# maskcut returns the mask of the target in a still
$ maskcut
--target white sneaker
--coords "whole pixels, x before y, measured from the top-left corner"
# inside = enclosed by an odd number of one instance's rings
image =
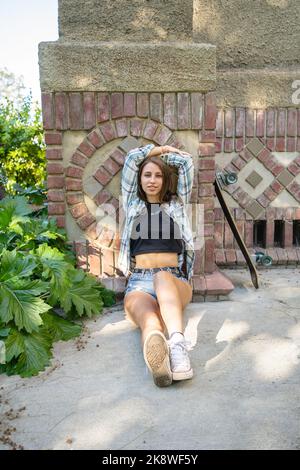
[[[158,387],[163,387],[171,385],[172,381],[172,373],[170,365],[169,352],[169,347],[167,341],[165,337],[161,332],[157,330],[152,330],[148,335],[145,340],[143,348],[143,352],[145,361],[149,369],[152,373],[154,382]]]
[[[191,367],[190,361],[185,340],[176,342],[169,341],[170,355],[171,371],[172,369],[173,380],[182,380],[189,379],[193,377],[193,370]]]

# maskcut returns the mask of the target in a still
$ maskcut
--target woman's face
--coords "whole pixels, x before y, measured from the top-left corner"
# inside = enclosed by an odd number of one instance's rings
[[[146,195],[149,202],[155,202],[159,200],[159,194],[162,188],[163,182],[163,176],[162,171],[159,166],[154,163],[150,162],[143,167],[141,178],[141,185]]]

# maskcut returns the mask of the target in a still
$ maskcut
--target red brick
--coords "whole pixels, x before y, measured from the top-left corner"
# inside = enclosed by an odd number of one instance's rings
[[[57,130],[64,130],[68,129],[69,125],[68,120],[68,97],[66,93],[55,93],[55,125]]]
[[[239,152],[243,150],[244,146],[244,139],[242,138],[236,138],[235,141],[235,148],[236,152]]]
[[[64,188],[64,176],[48,176],[47,181],[47,189],[60,189]]]
[[[106,142],[110,141],[116,138],[116,132],[115,127],[113,122],[108,122],[108,123],[101,125],[100,124],[100,129],[104,138]]]
[[[104,145],[105,142],[102,135],[100,133],[98,129],[95,129],[87,135],[87,137],[88,141],[92,143],[95,148],[97,149]],[[88,152],[90,147],[91,146],[88,146]]]
[[[297,252],[296,249],[288,248],[287,247],[286,251],[288,259],[288,264],[297,264],[298,262]]]
[[[270,186],[275,193],[279,194],[283,189],[283,185],[276,180],[274,180],[271,184]]]
[[[70,166],[65,169],[65,174],[66,176],[78,179],[81,179],[83,175],[83,170],[80,168],[72,166]]]
[[[215,159],[213,158],[200,158],[198,164],[198,166],[199,170],[215,170]],[[300,168],[299,169],[300,171]]]
[[[293,162],[292,163],[288,165],[287,169],[295,176],[300,173],[300,167]]]
[[[202,183],[199,188],[198,193],[198,194],[200,197],[207,196],[213,196],[214,194],[214,189],[213,185],[209,184],[204,184]]]
[[[142,117],[148,117],[149,115],[149,97],[148,93],[137,93],[137,116]]]
[[[66,178],[66,190],[73,191],[80,191],[83,189],[82,186],[82,180]]]
[[[263,163],[267,162],[271,155],[271,152],[266,148],[265,148],[258,154],[257,159],[259,160]]]
[[[213,237],[214,235],[214,228],[213,224],[204,224],[204,236],[207,237]]]
[[[154,142],[158,143],[158,145],[163,145],[167,142],[170,137],[172,133],[166,126],[160,126],[157,131],[153,138]]]
[[[69,117],[70,129],[73,130],[79,130],[83,128],[83,114],[82,95],[79,93],[69,93]]]
[[[292,108],[290,109],[288,109],[287,124],[287,135],[290,136],[296,136],[297,132],[296,126],[297,124],[297,110]]]
[[[189,100],[189,93],[178,93],[177,96],[177,100],[178,122],[178,129],[190,129],[191,127],[190,117]]]
[[[46,129],[52,129],[54,128],[53,109],[53,97],[52,93],[42,93],[41,97],[42,109],[43,128]]]
[[[62,133],[60,132],[45,132],[45,141],[46,145],[61,145],[62,143]]]
[[[214,156],[215,154],[215,145],[212,143],[200,143],[199,146],[199,155],[202,156]]]
[[[199,197],[197,201],[199,205],[204,205],[204,210],[213,210],[214,208],[214,201],[213,197],[201,197],[200,199]],[[198,188],[194,188],[197,190],[198,190]]]
[[[282,248],[276,248],[277,258],[278,256],[277,264],[284,265],[286,265],[288,261],[288,259],[286,251]]]
[[[90,213],[87,215],[85,215],[77,220],[77,222],[79,226],[82,230],[84,230],[88,227],[93,223],[95,222],[95,218]]]
[[[224,135],[223,123],[224,119],[224,113],[223,109],[218,109],[217,113],[216,126],[216,136],[222,138]]]
[[[131,135],[135,137],[139,137],[143,135],[144,120],[138,119],[131,119],[130,122],[130,131]]]
[[[223,249],[217,248],[219,249],[215,249],[215,260],[216,264],[218,264],[222,265],[226,263],[225,252],[225,250]]]
[[[94,275],[96,276],[100,276],[101,272],[100,270],[101,266],[101,259],[100,261],[101,254],[101,250],[97,247],[93,246],[90,242],[88,248],[88,260],[89,272]]]
[[[215,149],[216,153],[222,152],[223,146],[223,141],[222,143],[223,139],[221,138],[217,138],[215,144]]]
[[[274,243],[274,229],[275,225],[274,222],[274,218],[271,219],[271,218],[266,217],[266,247],[273,247]]]
[[[124,165],[125,157],[126,156],[121,150],[117,149],[116,149],[110,154],[110,157],[116,161],[120,166]]]
[[[245,223],[245,230],[244,237],[245,243],[247,247],[252,247],[253,245],[253,221],[251,220],[246,220]]]
[[[260,195],[257,199],[258,202],[265,208],[269,205],[270,201],[263,193],[262,195]]]
[[[204,245],[201,249],[195,250],[194,272],[195,276],[196,275],[204,272],[204,264],[205,258],[204,253],[205,255],[204,247]]]
[[[266,189],[263,194],[265,196],[271,201],[272,201],[277,197],[277,193],[275,193],[270,187]]]
[[[281,137],[285,135],[286,116],[286,109],[278,109],[277,116],[277,137],[281,136]]]
[[[216,139],[216,131],[211,131],[203,130],[199,132],[199,138],[200,142],[205,143],[215,143]]]
[[[283,137],[278,137],[276,140],[275,150],[278,151],[285,151],[285,138]]]
[[[215,229],[214,235],[215,243],[216,248],[223,248],[224,227],[224,222],[222,221],[216,221],[214,225]]]
[[[245,109],[243,108],[236,108],[236,113],[235,132],[235,136],[237,137],[241,137],[244,135],[245,131]]]
[[[209,212],[207,209],[204,213],[204,222],[207,223],[213,223],[214,221],[214,211],[210,210]]]
[[[244,148],[239,154],[241,158],[247,162],[249,162],[252,158],[253,160],[253,154],[246,148]]]
[[[292,152],[296,151],[296,138],[294,137],[287,137],[287,139],[286,148],[287,152]]]
[[[136,115],[136,94],[134,93],[124,93],[124,108],[123,115],[127,117],[131,117]]]
[[[225,250],[226,263],[232,265],[232,264],[236,264],[236,253],[235,249],[225,249],[224,252]]]
[[[225,136],[228,137],[233,137],[234,135],[234,110],[232,109],[226,109],[225,112]]]
[[[214,240],[212,239],[206,239],[205,242],[205,272],[207,273],[211,273],[215,270],[214,253]]]
[[[104,189],[100,191],[99,191],[94,198],[94,202],[99,206],[107,202],[112,197],[110,192],[109,192]]]
[[[255,116],[254,111],[255,110],[247,108],[249,109],[246,109],[246,136],[253,137],[254,135],[254,118]]]
[[[67,201],[67,203],[70,205],[76,204],[80,203],[84,201],[84,198],[83,193],[70,193],[66,195]]]
[[[47,172],[49,175],[52,174],[63,174],[64,172],[64,168],[62,164],[60,163],[47,163]]]
[[[164,123],[168,128],[172,129],[176,129],[177,127],[176,103],[176,94],[174,93],[165,93],[164,96]]]
[[[198,177],[198,182],[201,183],[205,182],[210,183],[214,182],[215,178],[215,171],[205,170],[203,170],[199,172]]]
[[[63,203],[51,203],[51,201],[48,205],[48,214],[51,215],[61,215],[65,214],[65,204]]]
[[[227,278],[224,274],[219,271],[216,271],[211,274],[205,274],[206,285],[207,289],[206,293],[212,295],[225,295],[230,293],[234,288],[233,284],[232,283],[229,278]]]
[[[52,202],[64,202],[65,196],[65,195],[64,191],[54,190],[48,190],[47,193],[47,201]]]
[[[266,142],[266,144],[267,148],[271,151],[274,151],[275,149],[275,138],[268,138]]]
[[[150,115],[151,119],[156,120],[154,121],[162,122],[163,118],[163,109],[162,94],[160,93],[151,93],[150,96]]]
[[[83,95],[83,117],[84,129],[89,129],[93,128],[96,124],[96,120],[95,99],[95,93],[93,92],[84,92]]]
[[[234,237],[230,227],[227,221],[224,221],[224,248],[233,248],[233,243]]]
[[[120,169],[120,165],[113,160],[114,159],[108,158],[104,163],[104,165],[105,169],[109,171],[112,175],[115,175]]]
[[[191,129],[200,129],[202,128],[203,120],[203,95],[200,93],[191,93]]]
[[[205,94],[204,122],[204,128],[210,130],[208,129],[214,130],[216,126],[217,107],[216,106],[216,97],[214,92],[209,92]]]
[[[266,130],[266,134],[268,137],[272,137],[275,136],[275,110],[273,109],[268,109],[267,111]]]
[[[246,164],[246,163],[240,156],[236,156],[232,159],[231,163],[239,170],[241,170]]]
[[[94,153],[96,149],[95,148],[86,138],[78,147],[78,150],[86,156],[89,157],[91,157]]]
[[[94,173],[94,178],[104,186],[112,179],[112,175],[105,169],[103,165],[96,171],[95,175]]]
[[[123,93],[117,92],[111,94],[111,118],[114,119],[118,118],[123,117]]]
[[[256,117],[256,136],[259,137],[263,137],[265,132],[265,111],[261,109],[259,110],[257,110]]]
[[[241,208],[234,208],[234,216],[235,220],[244,220],[245,218],[245,211]]]
[[[98,93],[97,96],[97,122],[102,122],[106,121],[110,119],[110,111],[109,94],[107,93]]]
[[[87,157],[83,155],[79,152],[76,151],[72,156],[71,161],[71,162],[76,164],[77,165],[82,167],[83,169],[87,165],[88,159]]]
[[[46,151],[46,156],[47,160],[62,160],[62,150],[61,148],[57,149],[53,148],[47,148]]]
[[[85,203],[80,203],[73,205],[70,209],[70,211],[73,217],[76,219],[85,215],[88,215],[89,213],[88,209]]]
[[[225,138],[224,141],[224,152],[233,152],[234,148],[234,139],[232,138]]]
[[[144,137],[150,140],[152,140],[158,127],[158,123],[155,122],[151,120],[150,120],[146,122],[146,123],[144,131]]]
[[[115,121],[116,127],[117,137],[126,137],[128,134],[128,126],[127,119],[119,119]]]
[[[280,164],[275,164],[275,166],[271,168],[271,171],[274,176],[278,176],[284,169],[284,166]]]

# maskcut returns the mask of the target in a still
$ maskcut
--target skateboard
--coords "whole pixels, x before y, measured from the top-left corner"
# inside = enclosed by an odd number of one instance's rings
[[[235,183],[237,181],[237,177],[235,173],[229,173],[225,174],[220,171],[216,171],[216,177],[214,182],[215,190],[216,195],[223,211],[226,219],[232,231],[236,241],[245,259],[248,266],[253,284],[256,289],[260,288],[259,287],[258,278],[258,274],[254,264],[251,256],[239,232],[229,208],[226,203],[222,193],[222,188],[226,185]]]

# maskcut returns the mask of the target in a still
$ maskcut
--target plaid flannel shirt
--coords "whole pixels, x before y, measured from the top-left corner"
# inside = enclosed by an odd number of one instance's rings
[[[160,205],[168,215],[178,224],[183,242],[183,247],[182,251],[178,256],[178,265],[186,274],[189,281],[192,279],[195,255],[193,238],[189,220],[187,216],[185,206],[189,201],[193,184],[194,168],[193,160],[192,156],[187,155],[183,156],[179,154],[170,152],[165,154],[161,158],[168,164],[178,168],[178,173],[177,196],[173,196],[170,202],[165,202]],[[122,193],[122,201],[124,212],[124,222],[121,231],[120,250],[117,264],[126,277],[130,274],[135,266],[135,259],[130,252],[130,239],[133,225],[136,218],[141,214],[146,212],[146,204],[137,195],[137,181],[138,167],[148,155],[154,146],[154,144],[148,144],[148,145],[131,150],[126,156],[122,173],[121,183]]]

